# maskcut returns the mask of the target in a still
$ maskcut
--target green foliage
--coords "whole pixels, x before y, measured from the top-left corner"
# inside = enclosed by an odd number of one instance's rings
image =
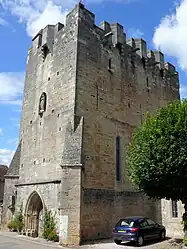
[[[187,237],[185,235],[183,241],[183,242],[186,247],[187,245]]]
[[[48,238],[48,240],[56,242],[60,241],[59,240],[58,236],[56,232],[56,231],[51,231],[51,233],[49,233]]]
[[[8,229],[11,230],[13,229],[13,221],[9,221],[7,225]]]
[[[52,212],[47,210],[45,211],[44,222],[44,228],[43,237],[48,240],[54,241],[58,241],[58,235],[56,233],[56,226],[55,217],[56,216],[52,215]]]
[[[145,122],[135,131],[132,137],[132,141],[127,152],[127,162],[128,172],[131,182],[135,184],[140,190],[145,192],[149,196],[153,198],[164,198],[176,200],[183,200],[187,192],[187,186],[186,182],[187,178],[187,100],[183,100],[182,102],[178,101],[171,103],[166,107],[158,110],[155,115],[151,116],[147,114]]]
[[[19,211],[17,214],[16,214],[12,222],[12,227],[13,229],[19,231],[17,232],[21,232],[24,226],[24,220],[23,213],[22,204]]]

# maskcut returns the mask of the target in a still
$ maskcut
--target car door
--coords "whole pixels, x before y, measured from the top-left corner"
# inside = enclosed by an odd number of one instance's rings
[[[149,227],[147,221],[144,219],[143,219],[139,221],[140,234],[144,237],[145,240],[148,240],[150,237]]]
[[[154,239],[158,237],[158,231],[156,222],[155,222],[149,218],[146,218],[146,220],[148,224],[149,229],[150,239]]]

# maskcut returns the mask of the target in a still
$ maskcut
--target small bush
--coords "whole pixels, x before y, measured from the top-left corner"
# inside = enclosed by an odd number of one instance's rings
[[[58,236],[56,232],[55,231],[56,227],[55,216],[53,216],[51,211],[46,210],[45,212],[44,223],[44,228],[43,237],[48,240],[53,241],[58,241]]]
[[[15,216],[13,220],[12,225],[13,229],[19,232],[21,232],[24,226],[24,220],[22,212],[22,207],[21,205],[20,210]]]
[[[59,240],[59,238],[55,231],[51,231],[48,236],[48,240],[56,242],[60,241]]]
[[[9,230],[12,230],[13,228],[13,221],[9,221],[7,226]]]
[[[183,241],[184,245],[187,246],[187,235],[185,234]]]

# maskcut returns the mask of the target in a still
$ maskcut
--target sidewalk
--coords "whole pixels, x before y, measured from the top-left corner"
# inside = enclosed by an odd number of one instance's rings
[[[17,239],[19,239],[29,242],[27,241],[32,241],[34,243],[44,245],[55,248],[59,248],[66,249],[68,248],[60,246],[58,242],[46,241],[45,239],[41,238],[35,238],[22,235],[17,234],[19,233],[13,232],[4,232],[0,231],[0,235],[2,236],[9,237]]]

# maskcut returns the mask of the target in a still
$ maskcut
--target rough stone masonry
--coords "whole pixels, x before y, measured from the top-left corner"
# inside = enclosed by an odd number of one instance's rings
[[[173,65],[164,62],[164,55],[159,51],[148,51],[144,39],[134,39],[126,40],[126,36],[121,25],[117,23],[111,24],[105,21],[96,27],[94,14],[85,8],[80,2],[66,17],[66,26],[60,23],[53,25],[48,25],[35,36],[32,41],[32,46],[29,50],[23,102],[23,108],[20,131],[20,143],[13,159],[6,177],[3,216],[4,229],[7,223],[22,204],[25,221],[25,231],[32,231],[35,236],[41,236],[43,229],[43,219],[46,208],[56,213],[57,227],[60,237],[60,244],[76,245],[86,240],[105,238],[111,237],[112,227],[120,217],[130,215],[147,215],[157,220],[163,219],[160,210],[162,204],[151,201],[132,187],[126,175],[125,159],[127,146],[130,140],[133,129],[142,122],[147,111],[152,113],[159,107],[179,98],[179,83],[178,74]]]

